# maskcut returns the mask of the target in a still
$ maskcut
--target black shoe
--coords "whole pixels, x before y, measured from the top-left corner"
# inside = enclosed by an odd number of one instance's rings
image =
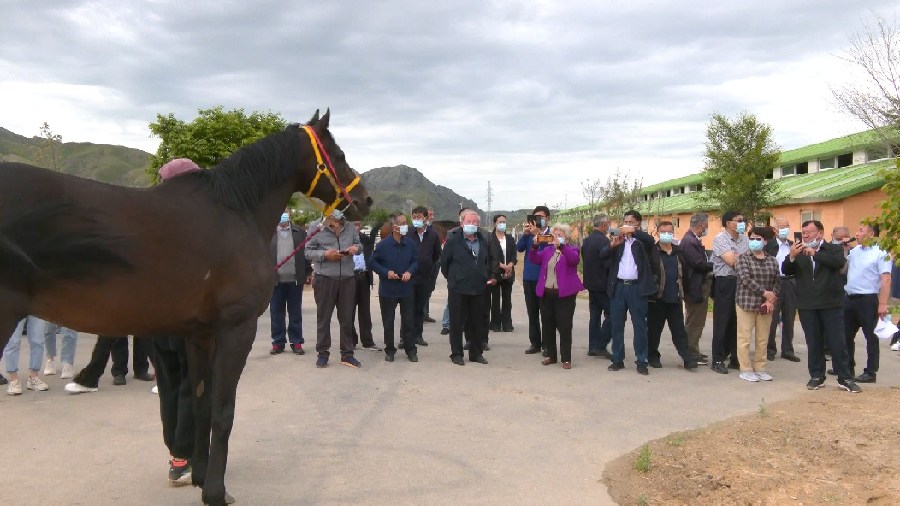
[[[697,362],[693,360],[685,360],[684,363],[684,368],[688,370],[693,370],[698,368],[698,362]]]
[[[457,365],[464,366],[465,364],[463,357],[454,355],[450,357],[452,362],[453,363]]]
[[[696,363],[699,365],[703,365],[704,366],[709,365],[709,362],[708,357],[701,355],[700,357],[696,359]]]
[[[270,355],[274,355],[281,354],[284,350],[284,346],[274,345],[273,344],[270,350]]]
[[[418,362],[417,352],[411,352],[409,353],[407,353],[408,360],[411,362]]]
[[[175,484],[182,484],[186,485],[191,483],[191,467],[188,459],[173,459],[169,461],[170,465],[168,476],[169,481]]]
[[[430,318],[432,317],[426,315],[423,319],[423,322],[430,323],[434,323],[437,321],[433,318]]]
[[[126,385],[127,382],[124,374],[119,374],[121,375],[114,375],[113,378],[113,385],[119,386]]]
[[[463,350],[469,350],[470,348],[470,344],[471,343],[467,342],[465,344],[464,342]]]
[[[388,362],[394,362],[394,354],[385,353],[385,361]]]
[[[608,371],[618,371],[624,369],[624,363],[622,362],[612,362],[608,367]]]
[[[531,346],[525,350],[525,354],[535,354],[540,352],[542,349],[538,346]]]
[[[483,345],[483,351],[490,351],[491,349],[491,348],[488,342],[485,342]]]
[[[862,390],[854,381],[849,379],[845,380],[840,380],[839,378],[838,383],[838,387],[851,393],[860,393]]]
[[[470,362],[476,362],[482,364],[488,364],[488,362],[484,357],[483,355],[480,355],[474,358],[470,358]]]
[[[499,325],[491,325],[488,329],[492,332],[500,332],[502,331],[502,327]]]
[[[837,375],[835,371],[832,369],[827,369],[826,372],[827,375],[835,376]]]
[[[8,384],[8,380],[1,374],[0,375],[0,385],[4,385]]]
[[[416,340],[416,344],[419,346],[428,346],[428,344],[422,337],[418,337]]]
[[[405,341],[402,339],[400,339],[397,345],[397,348],[400,349],[405,349]]]
[[[511,324],[510,326],[504,327],[502,329],[503,332],[513,332],[514,330],[514,328]]]
[[[768,352],[767,355],[767,361],[771,361],[775,360],[776,354],[775,352]]]
[[[713,362],[711,366],[711,369],[715,372],[721,374],[728,374],[728,370],[725,366],[724,362]]]
[[[445,327],[444,326],[440,332],[441,335],[449,335],[450,331],[449,328]]]
[[[599,350],[589,350],[587,354],[589,356],[595,356],[610,359],[612,358],[611,354],[605,349],[601,349]]]
[[[876,383],[876,374],[867,372],[863,372],[862,374],[854,378],[854,381],[860,383]]]
[[[648,359],[648,364],[650,367],[657,368],[662,368],[662,365],[660,359],[650,359],[649,361]]]
[[[735,361],[733,360],[729,362],[728,367],[730,369],[736,370],[740,370],[740,365],[738,361]]]
[[[133,377],[138,380],[143,381],[147,381],[147,382],[155,380],[155,376],[150,374],[147,372],[140,372],[134,374]]]
[[[782,353],[781,358],[788,360],[792,362],[799,362],[802,360],[794,354],[783,354]]]
[[[825,383],[826,379],[824,378],[811,378],[806,385],[808,390],[817,390]]]
[[[709,356],[705,354],[700,353],[700,358],[708,360],[709,358]]]
[[[305,354],[305,350],[303,349],[302,344],[295,344],[297,345],[291,344],[291,348],[294,354],[299,355],[303,355]]]
[[[642,375],[647,375],[650,373],[646,364],[638,364],[637,367],[637,372]]]

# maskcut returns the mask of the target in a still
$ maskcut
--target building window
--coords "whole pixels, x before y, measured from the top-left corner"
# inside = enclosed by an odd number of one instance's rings
[[[867,161],[871,161],[883,159],[888,158],[888,151],[883,147],[876,147],[878,148],[873,148],[867,151],[866,156]]]
[[[835,168],[835,158],[829,158],[825,159],[820,159],[819,162],[819,169],[822,170],[832,169]]]
[[[679,217],[674,217],[670,220],[673,224],[676,231],[678,229],[680,225],[680,221]]]
[[[849,166],[853,164],[853,156],[852,152],[843,154],[842,154],[837,157],[837,166],[838,168]]]
[[[821,221],[821,210],[801,210],[801,224],[812,220]]]
[[[782,167],[782,176],[796,175],[795,166],[784,166],[786,167]]]
[[[802,174],[807,174],[808,172],[808,162],[803,162],[795,165],[795,174],[799,175]]]
[[[698,192],[703,190],[703,185],[701,184],[697,184],[695,188],[695,191],[699,191]]]

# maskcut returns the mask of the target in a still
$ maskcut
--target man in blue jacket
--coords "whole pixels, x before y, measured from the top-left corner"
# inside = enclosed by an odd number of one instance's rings
[[[384,331],[385,357],[386,362],[393,362],[396,350],[394,338],[394,325],[396,308],[399,303],[401,318],[401,336],[408,359],[412,362],[417,362],[416,340],[413,334],[413,276],[417,271],[416,247],[414,241],[407,236],[408,228],[405,216],[401,213],[393,213],[389,218],[392,233],[377,244],[371,259],[371,269],[379,275],[379,300]]]
[[[536,288],[540,272],[541,266],[531,262],[526,254],[524,259],[523,280],[523,288],[529,324],[529,334],[530,346],[524,353],[529,354],[534,354],[542,351],[541,329],[539,304],[540,300],[536,293]],[[530,251],[537,235],[549,236],[550,232],[549,222],[550,212],[546,206],[536,206],[532,213],[534,221],[525,223],[524,232],[517,242],[517,251],[522,252]],[[547,245],[542,243],[539,250]]]
[[[611,342],[610,312],[610,302],[607,292],[608,272],[609,268],[608,261],[600,261],[600,253],[609,247],[610,242],[606,234],[610,227],[608,215],[601,214],[594,217],[593,222],[593,231],[584,241],[582,246],[583,270],[584,286],[589,290],[589,320],[588,335],[589,339],[588,356],[596,356],[611,358],[606,346]]]

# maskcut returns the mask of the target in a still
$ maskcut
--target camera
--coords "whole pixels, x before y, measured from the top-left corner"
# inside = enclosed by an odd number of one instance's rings
[[[539,234],[541,235],[536,235],[534,240],[535,244],[552,244],[555,240],[553,234]]]

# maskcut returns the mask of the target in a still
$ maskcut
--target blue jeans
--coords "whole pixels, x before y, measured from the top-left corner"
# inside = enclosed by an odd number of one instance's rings
[[[302,319],[301,310],[303,285],[293,282],[280,282],[274,287],[270,305],[271,329],[273,345],[284,347],[288,338],[292,345],[302,344],[305,342],[302,335]],[[285,323],[286,312],[288,320],[286,327]]]
[[[445,306],[442,319],[442,327],[445,328],[449,329],[450,325],[450,324],[449,301]]]
[[[611,340],[612,332],[610,322],[610,300],[608,296],[605,292],[595,291],[590,291],[589,294],[589,342],[588,351],[598,351],[605,350]]]
[[[615,292],[610,304],[611,320],[612,348],[613,362],[624,362],[624,338],[626,309],[630,314],[634,332],[633,344],[637,365],[646,365],[648,361],[648,341],[647,324],[648,298],[639,294],[640,289],[638,283],[626,284],[621,281],[617,281]]]
[[[46,356],[54,359],[57,355],[57,342],[56,333],[58,328],[62,335],[62,347],[60,357],[61,362],[73,365],[76,351],[76,347],[78,335],[76,331],[65,327],[60,327],[52,322],[46,322],[45,341]]]
[[[3,351],[6,363],[6,369],[8,373],[18,373],[18,367],[20,343],[25,322],[28,324],[27,333],[30,349],[29,367],[31,371],[39,371],[41,367],[44,353],[44,342],[46,323],[45,321],[29,315],[26,320],[20,321]]]

